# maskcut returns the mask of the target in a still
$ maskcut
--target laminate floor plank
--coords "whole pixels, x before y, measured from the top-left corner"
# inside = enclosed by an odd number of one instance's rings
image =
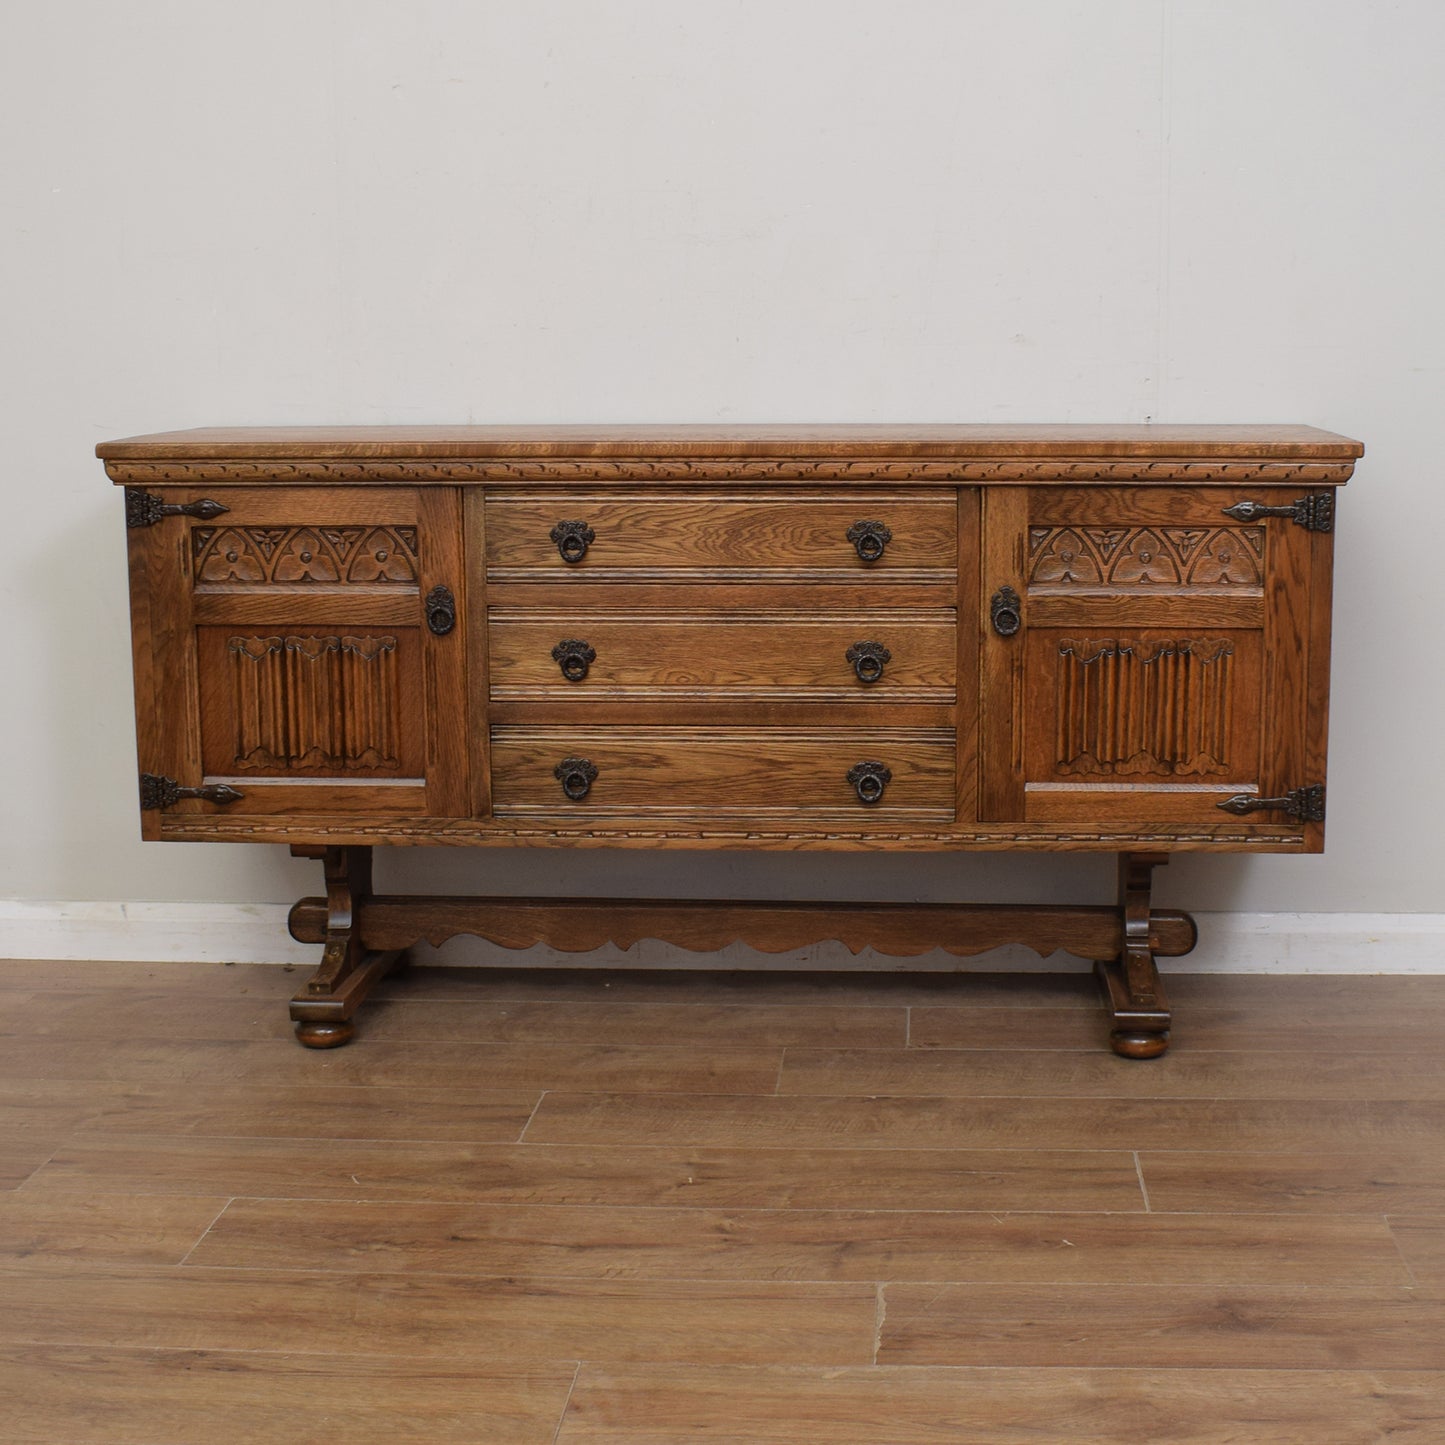
[[[137,989],[173,997],[195,993],[234,998],[255,992],[282,1001],[296,993],[309,972],[294,965],[130,962],[79,960],[38,960],[0,959],[0,990],[19,990],[49,993],[72,991],[106,991],[119,1000]]]
[[[830,1096],[852,1095],[1041,1097],[1050,1095],[1101,1098],[1136,1095],[1141,1081],[1137,1063],[1101,1049],[1079,1051],[1023,1049],[787,1049],[779,1085],[779,1093]],[[1445,1071],[1431,1066],[1430,1057],[1415,1054],[1208,1052],[1174,1051],[1146,1063],[1150,1098],[1221,1098],[1445,1101]]]
[[[1399,1214],[1445,1207],[1445,1148],[1382,1153],[1245,1154],[1188,1152],[1166,1153],[1144,1152],[1139,1155],[1141,1175],[1154,1209],[1176,1212],[1199,1211]]]
[[[877,1363],[891,1365],[1102,1367],[1445,1371],[1445,1301],[1426,1299],[1411,1287],[1339,1289],[1325,1277],[1317,1287],[1210,1286],[1191,1281],[1134,1285],[888,1285]]]
[[[569,1360],[862,1364],[872,1360],[878,1307],[876,1286],[855,1284],[450,1277],[437,1275],[207,1269],[190,1266],[166,1269],[0,1270],[0,1341],[94,1347],[333,1354],[342,1349],[367,1356],[410,1356],[514,1365]]]
[[[1369,974],[1350,975],[1190,973],[1169,973],[1166,983],[1171,1004],[1195,1007],[1259,1009],[1281,1014],[1390,1016],[1406,1014],[1428,1008],[1445,1013],[1445,975]]]
[[[779,1004],[628,1002],[607,999],[572,1001],[384,1001],[366,1014],[367,1040],[453,1039],[515,1043],[552,1042],[614,1045],[686,1045],[701,1048],[779,1048],[793,1045],[870,1048],[902,1047],[906,1039],[907,1011],[904,1007],[810,1004]]]
[[[60,1138],[24,1130],[0,1128],[0,1191],[15,1189],[27,1181],[53,1156],[60,1144]]]
[[[32,1079],[0,1080],[0,1133],[19,1142],[28,1137],[38,1141],[44,1139],[59,1139],[95,1115],[97,1098],[117,1093],[117,1086],[38,1078]]]
[[[44,1197],[17,1191],[0,1194],[0,1265],[34,1268],[75,1267],[94,1264],[180,1264],[223,1209],[227,1199],[168,1195],[61,1194]]]
[[[532,1206],[411,1205],[403,1212],[387,1204],[330,1202],[323,1212],[296,1200],[233,1200],[189,1258],[195,1266],[262,1269],[423,1271],[427,1273],[703,1280],[886,1281],[1014,1280],[1105,1283],[1131,1277],[1159,1278],[1185,1256],[1195,1282],[1406,1284],[1410,1280],[1383,1219],[1204,1215],[1016,1214],[907,1211],[685,1210]]]
[[[1445,1199],[1437,1198],[1434,1217],[1393,1217],[1388,1221],[1401,1252],[1417,1286],[1437,1299],[1445,1298]]]
[[[30,994],[22,1007],[0,1009],[0,1049],[8,1050],[16,1038],[78,1040],[243,1041],[276,1040],[295,1047],[293,1030],[284,1001],[254,991],[232,997],[207,991],[179,991],[173,995],[151,990],[73,989],[47,994]]]
[[[1154,1099],[1146,1094],[1110,1100],[1106,1109],[1095,1100],[1062,1098],[825,1098],[797,1095],[758,1097],[735,1095],[581,1094],[559,1091],[545,1095],[527,1131],[528,1142],[801,1148],[842,1147],[982,1149],[1069,1149],[1085,1143],[1099,1149],[1261,1152],[1392,1152],[1445,1150],[1445,1104],[1429,1101],[1190,1100]]]
[[[1068,1007],[1096,1012],[1100,1006],[1099,988],[1090,972],[838,973],[776,969],[737,971],[598,968],[593,969],[418,966],[395,971],[380,984],[373,998],[412,1001],[554,1001],[772,1006],[780,1005],[884,1007],[949,1004],[1027,1009]]]
[[[93,1040],[11,1037],[0,1050],[0,1079],[36,1078],[157,1084],[207,1084],[224,1077],[238,1088],[282,1083],[382,1087],[631,1089],[696,1092],[700,1091],[773,1092],[782,1052],[766,1048],[702,1050],[696,1047],[473,1043],[465,1041],[405,1042],[366,1039],[359,1029],[358,1045],[325,1051],[303,1049],[292,1040],[214,1040],[116,1039],[97,1049]]]
[[[493,1001],[457,999],[444,1002],[384,1000],[366,1010],[361,1021],[368,1043],[449,1040],[504,1043],[560,1042],[599,1045],[684,1045],[713,1048],[775,1048],[791,1045],[826,1047],[900,1047],[905,1043],[907,1012],[904,1007],[785,1004],[761,1006],[736,1003],[627,1003],[604,1000]],[[293,1026],[284,1007],[268,996],[218,997],[206,992],[177,995],[140,991],[120,995],[113,989],[14,996],[0,1012],[0,1035],[47,1036],[75,1039],[281,1040],[294,1049]]]
[[[280,1198],[657,1207],[1139,1211],[1144,1207],[1134,1155],[1117,1151],[767,1150],[464,1143],[397,1143],[357,1140],[79,1134],[56,1146],[24,1184],[25,1191],[151,1192]]]
[[[1008,1445],[1043,1441],[1053,1445],[1251,1445],[1376,1445],[1385,1440],[1410,1445],[1440,1445],[1440,1422],[1445,1416],[1445,1372],[1081,1369],[959,1369],[898,1366],[854,1369],[634,1367],[606,1369],[584,1364],[569,1402],[557,1445],[691,1445],[705,1438],[746,1445]]]
[[[105,1134],[277,1136],[295,1138],[441,1140],[513,1142],[519,1138],[540,1099],[540,1090],[493,1090],[466,1088],[377,1088],[326,1084],[285,1086],[210,1084],[147,1085],[66,1080],[0,1080],[0,1127],[48,1138]]]
[[[1108,1051],[1110,1022],[1101,1005],[1091,1009],[1069,1007],[1022,1009],[989,1005],[955,1006],[915,1006],[910,1009],[909,1046],[918,1049],[1045,1051]]]
[[[1170,995],[1175,1026],[1171,1029],[1170,1058],[1192,1051],[1346,1052],[1356,1054],[1427,1053],[1439,1046],[1445,1012],[1433,1006],[1415,1011],[1381,1011],[1352,1015],[1344,1008],[1277,1010],[1182,1005]],[[1099,1026],[1107,1047],[1107,1026],[1100,1017],[1073,1010],[1031,1010],[1023,1027],[1012,1010],[981,1009],[958,1006],[914,1007],[910,1025],[910,1045],[922,1048],[1087,1048],[1100,1046]]]
[[[419,1359],[190,1351],[101,1350],[47,1346],[0,1347],[0,1393],[7,1397],[5,1439],[14,1442],[65,1442],[69,1445],[193,1445],[206,1441],[243,1441],[250,1445],[281,1445],[340,1440],[356,1445],[426,1442],[438,1445],[551,1445],[576,1372],[571,1364],[525,1368]]]

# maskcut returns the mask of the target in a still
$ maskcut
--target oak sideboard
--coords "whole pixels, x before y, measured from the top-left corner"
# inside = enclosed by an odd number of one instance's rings
[[[1011,942],[1096,960],[1117,1053],[1144,1059],[1165,1051],[1171,1019],[1155,960],[1187,953],[1197,937],[1191,916],[1151,905],[1152,871],[1175,851],[1314,853],[1323,847],[1334,498],[1364,449],[1348,438],[1304,426],[876,426],[202,428],[100,444],[108,476],[125,489],[142,829],[147,840],[283,843],[323,864],[326,894],[294,905],[291,933],[322,948],[319,968],[290,1005],[302,1044],[344,1044],[365,995],[414,943],[472,933],[514,948],[545,940],[566,951],[653,937],[708,951],[738,939],[773,953],[828,939],[906,957],[937,947],[965,956]],[[370,861],[376,844],[779,850],[1106,850],[1119,856],[1118,896],[1095,907],[426,896],[375,894]]]

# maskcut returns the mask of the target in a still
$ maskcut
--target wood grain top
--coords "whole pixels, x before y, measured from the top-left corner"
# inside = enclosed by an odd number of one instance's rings
[[[99,443],[95,454],[104,460],[311,459],[628,457],[866,457],[875,458],[1146,457],[1352,459],[1363,455],[1363,444],[1345,436],[1304,425],[890,424],[828,425],[563,425],[239,427],[199,428],[130,437]]]

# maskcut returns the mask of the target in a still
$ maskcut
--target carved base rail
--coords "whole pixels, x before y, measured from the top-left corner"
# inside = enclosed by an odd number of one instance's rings
[[[885,904],[644,900],[580,900],[371,894],[369,848],[295,848],[297,855],[322,858],[329,895],[301,899],[290,912],[290,932],[298,941],[325,945],[321,967],[290,1005],[299,1040],[309,1047],[335,1047],[352,1038],[354,1014],[369,992],[414,943],[438,945],[458,935],[474,935],[508,948],[525,949],[542,941],[562,951],[588,951],[611,943],[623,949],[650,937],[696,951],[716,951],[738,940],[762,952],[783,952],[834,939],[856,953],[870,947],[889,956],[910,957],[938,948],[957,955],[973,955],[1014,943],[1046,956],[1061,949],[1094,960],[1113,1016],[1112,1047],[1124,1057],[1154,1058],[1167,1048],[1170,1017],[1154,958],[1184,956],[1194,947],[1198,931],[1188,913],[1153,910],[1149,902],[1152,868],[1167,861],[1163,854],[1121,854],[1119,900],[1116,906]]]

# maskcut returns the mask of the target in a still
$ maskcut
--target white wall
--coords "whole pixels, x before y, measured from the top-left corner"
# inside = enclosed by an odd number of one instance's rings
[[[0,897],[284,902],[316,886],[315,870],[275,849],[138,843],[120,501],[90,453],[97,439],[211,423],[458,421],[847,420],[1299,421],[1357,435],[1370,449],[1340,510],[1329,853],[1322,858],[1178,858],[1165,897],[1206,910],[1420,912],[1442,907],[1445,673],[1438,663],[1445,491],[1430,441],[1445,365],[1445,289],[1441,280],[1445,10],[1436,0],[571,0],[251,0],[247,2],[52,0],[8,13],[0,69],[4,157],[3,484],[9,545],[0,585],[6,699],[0,707]],[[428,852],[391,855],[383,870],[398,887],[1088,898],[1109,885],[1106,858],[764,859]]]

